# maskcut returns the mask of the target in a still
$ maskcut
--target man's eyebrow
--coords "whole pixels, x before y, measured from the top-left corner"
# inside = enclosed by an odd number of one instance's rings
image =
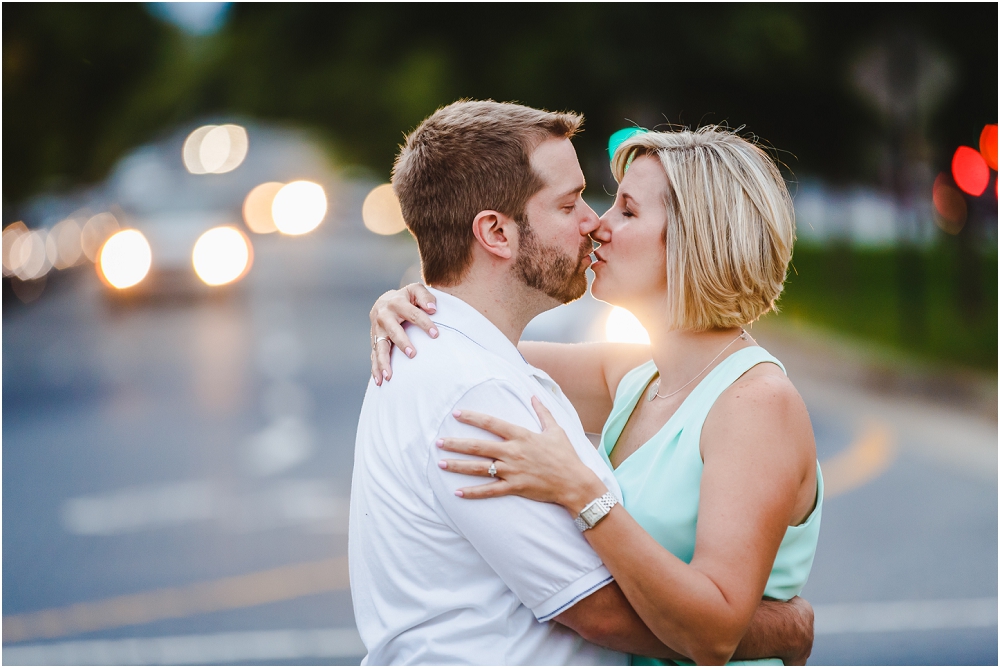
[[[585,190],[586,184],[584,183],[572,189],[568,190],[559,196],[559,198],[567,197],[576,195],[580,193]]]

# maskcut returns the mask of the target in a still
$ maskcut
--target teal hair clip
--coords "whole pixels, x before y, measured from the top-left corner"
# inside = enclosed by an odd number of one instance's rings
[[[648,129],[637,127],[630,127],[618,130],[611,135],[608,142],[608,147],[609,159],[613,159],[614,154],[621,144],[635,135],[640,134],[647,133]]]

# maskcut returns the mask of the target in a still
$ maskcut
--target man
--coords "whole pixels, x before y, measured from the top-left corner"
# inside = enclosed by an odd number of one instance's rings
[[[583,295],[597,216],[582,199],[585,182],[571,140],[582,118],[493,102],[458,102],[435,112],[410,135],[397,160],[392,181],[409,228],[418,242],[424,278],[436,298],[437,343],[424,346],[427,335],[414,328],[409,333],[421,356],[393,358],[394,378],[390,384],[369,384],[358,427],[350,519],[350,567],[356,619],[371,664],[624,664],[628,653],[681,659],[646,628],[570,517],[561,508],[512,496],[468,503],[453,492],[469,480],[439,468],[436,441],[443,437],[483,435],[451,417],[455,410],[484,411],[533,430],[540,429],[530,400],[537,395],[572,440],[578,454],[620,500],[619,486],[590,443],[571,404],[547,374],[526,364],[515,346],[526,324],[539,313]],[[763,603],[736,655],[741,658],[776,656],[804,660],[811,645],[811,611],[797,604]]]

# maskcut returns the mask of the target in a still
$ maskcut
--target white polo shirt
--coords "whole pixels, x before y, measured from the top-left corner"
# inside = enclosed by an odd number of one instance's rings
[[[457,422],[451,415],[456,408],[481,411],[536,431],[541,428],[530,402],[533,395],[541,400],[568,435],[581,459],[621,498],[617,482],[588,439],[573,407],[547,374],[527,364],[514,345],[479,312],[458,298],[433,289],[438,309],[433,318],[441,335],[435,341],[413,326],[407,332],[419,353],[413,360],[393,351],[393,379],[379,387],[370,381],[358,425],[350,512],[349,549],[351,586],[357,627],[368,651],[364,664],[543,664],[626,664],[628,656],[591,644],[552,619],[613,579],[563,507],[513,496],[484,500],[461,499],[453,494],[459,487],[484,483],[484,479],[442,471],[436,463],[445,456],[461,457],[436,448],[440,436],[495,438],[492,434]]]

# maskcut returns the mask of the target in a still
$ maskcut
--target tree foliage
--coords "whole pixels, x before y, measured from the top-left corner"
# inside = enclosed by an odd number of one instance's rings
[[[902,32],[915,35],[947,58],[955,75],[951,95],[935,115],[928,134],[943,161],[956,144],[974,142],[983,123],[997,120],[996,5],[920,5],[448,4],[281,4],[237,4],[223,30],[209,37],[185,37],[134,5],[4,5],[4,201],[17,201],[42,188],[98,180],[123,151],[179,123],[207,115],[244,115],[305,125],[319,132],[341,164],[363,164],[387,176],[402,135],[438,106],[462,97],[514,100],[540,107],[582,111],[588,118],[578,145],[590,178],[608,180],[604,144],[609,133],[632,122],[647,126],[668,122],[689,125],[717,122],[743,127],[784,152],[779,155],[797,173],[812,173],[843,182],[878,179],[877,145],[886,130],[852,85],[849,66],[863,48]]]

